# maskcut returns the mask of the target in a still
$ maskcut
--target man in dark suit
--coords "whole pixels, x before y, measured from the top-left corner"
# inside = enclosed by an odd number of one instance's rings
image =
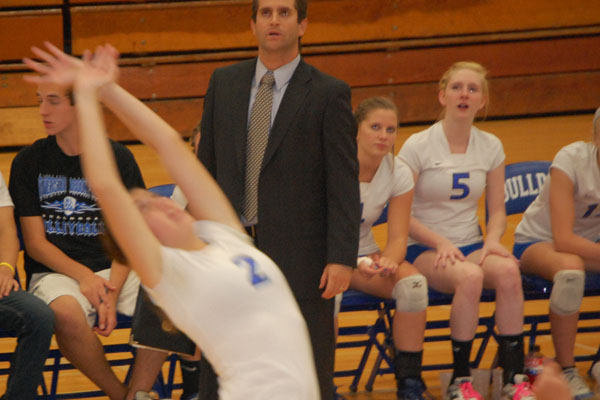
[[[258,41],[258,58],[214,70],[205,99],[198,157],[217,180],[254,238],[257,247],[271,257],[284,273],[297,299],[310,331],[323,400],[333,399],[333,366],[334,358],[333,297],[347,289],[357,256],[360,207],[356,150],[356,126],[351,109],[349,87],[343,82],[324,74],[303,61],[299,54],[300,40],[306,29],[307,0],[254,0],[251,28]],[[260,86],[268,71],[273,71],[272,103],[267,106],[271,111],[267,142],[259,164],[256,191],[257,213],[248,212],[246,206],[249,201],[248,166],[253,107],[258,101]],[[232,325],[232,330],[244,327]]]

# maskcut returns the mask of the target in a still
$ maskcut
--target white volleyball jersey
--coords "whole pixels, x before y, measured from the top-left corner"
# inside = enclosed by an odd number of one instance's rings
[[[254,247],[249,237],[226,226],[212,221],[197,221],[196,235],[209,244],[203,250],[187,251],[162,246],[163,272],[161,280],[153,289],[146,288],[152,297],[179,329],[193,339],[210,361],[219,376],[219,398],[225,400],[242,400],[286,399],[313,400],[319,398],[319,391],[310,341],[306,325],[286,280],[274,262]]]
[[[3,177],[2,173],[0,171],[0,207],[11,206],[12,208],[13,204],[7,186]]]
[[[382,161],[378,169],[371,182],[360,182],[361,213],[359,251],[359,255],[367,255],[378,251],[379,249],[373,235],[371,228],[381,214],[387,202],[394,197],[399,196],[408,192],[414,187],[412,171],[401,160],[394,158],[392,154],[388,154]]]
[[[600,237],[600,173],[598,163],[598,150],[594,143],[579,141],[563,147],[556,155],[551,165],[551,169],[557,168],[566,174],[574,185],[574,208],[575,216],[573,230],[574,234],[596,242]],[[549,174],[538,196],[530,205],[525,212],[522,220],[517,227],[515,234],[515,243],[523,243],[537,241],[553,241],[550,212],[550,192],[551,178]]]
[[[485,190],[487,173],[498,167],[506,159],[500,139],[491,134],[472,126],[466,153],[460,154],[452,154],[442,127],[442,122],[438,122],[425,130],[410,136],[400,150],[399,157],[414,171],[418,174],[418,180],[415,184],[415,195],[413,200],[412,215],[430,229],[452,241],[455,246],[465,246],[482,240],[477,216],[478,202]],[[409,237],[409,245],[417,242]]]

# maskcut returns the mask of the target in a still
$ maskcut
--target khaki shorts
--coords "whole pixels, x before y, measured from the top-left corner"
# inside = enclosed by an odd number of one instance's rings
[[[66,295],[74,297],[78,302],[87,318],[89,325],[94,326],[96,322],[96,310],[85,296],[81,292],[77,281],[63,274],[57,273],[37,273],[32,275],[28,291],[46,303],[49,304],[57,298]],[[120,292],[117,303],[117,312],[131,317],[134,313],[140,280],[135,272],[131,271],[128,276]],[[95,274],[107,280],[110,278],[110,268],[96,272]]]

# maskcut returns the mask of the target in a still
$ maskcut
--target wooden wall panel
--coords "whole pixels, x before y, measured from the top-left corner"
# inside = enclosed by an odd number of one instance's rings
[[[479,44],[460,46],[407,49],[399,51],[390,51],[366,52],[305,57],[309,62],[318,68],[347,82],[351,82],[353,87],[438,81],[446,69],[456,61],[471,60],[482,63],[490,72],[490,76],[494,77],[594,70],[600,69],[600,58],[593,49],[600,49],[600,35],[598,36],[503,43]]]
[[[597,36],[478,45],[454,47],[441,47],[388,51],[360,52],[347,54],[309,55],[304,58],[318,68],[345,81],[353,88],[436,82],[453,62],[467,59],[482,62],[490,71],[490,76],[495,78],[519,76],[557,74],[600,70],[600,59],[597,55],[597,50],[600,46],[600,35]],[[121,81],[124,87],[140,98],[152,100],[168,98],[202,97],[206,92],[210,76],[214,69],[229,64],[235,61],[214,61],[208,62],[170,64],[145,66],[122,66]],[[22,80],[22,73],[0,73],[0,107],[34,105],[36,90]],[[600,87],[594,79],[586,90],[600,92]],[[535,113],[535,105],[546,100],[539,97],[530,104],[529,110]]]
[[[57,0],[0,0],[0,9],[4,7],[23,7],[44,6],[61,6],[63,1]]]
[[[0,147],[10,147],[27,145],[46,135],[37,107],[30,107],[0,108]],[[192,130],[200,121],[202,113],[203,103],[202,99],[192,99],[188,100],[178,100],[147,102],[149,106],[185,137],[191,135]],[[112,139],[120,141],[126,141],[137,140],[129,131],[108,109],[105,114],[106,129]]]
[[[29,144],[41,137],[45,136],[45,134],[41,118],[38,111],[38,107],[23,107],[19,108],[0,108],[0,147],[15,146],[20,146]]]
[[[146,103],[154,111],[163,118],[176,130],[184,136],[190,136],[194,127],[200,122],[203,106],[203,100],[199,99],[191,99],[189,100],[155,101]],[[109,111],[105,115],[107,131],[112,139],[121,141],[124,140],[136,140],[125,126]]]
[[[570,112],[593,111],[600,103],[600,91],[592,88],[600,88],[600,71],[591,72],[498,78],[490,81],[491,95],[488,117],[523,116],[534,114],[549,114]],[[405,85],[390,85],[356,88],[352,90],[352,101],[354,107],[365,98],[377,95],[392,97],[400,109],[402,124],[410,124],[432,121],[439,117],[441,110],[437,100],[437,83],[417,83]],[[44,132],[36,107],[19,107],[17,108],[0,108],[0,146],[16,146],[30,143],[33,138],[42,136]],[[174,128],[184,136],[189,136],[194,128],[201,120],[203,100],[198,98],[148,101],[148,105],[171,124]],[[129,132],[110,112],[106,116],[107,129],[114,140],[136,140]]]
[[[306,60],[320,69],[349,83],[352,88],[354,105],[370,95],[387,95],[396,99],[406,124],[434,120],[440,112],[436,97],[436,82],[447,67],[457,60],[476,60],[490,70],[492,96],[489,117],[518,116],[592,111],[600,102],[600,58],[596,55],[600,44],[600,2],[574,0],[566,4],[561,0],[488,0],[484,2],[431,0],[426,3],[418,0],[313,0],[310,4],[308,33],[303,40]],[[202,101],[213,69],[256,55],[256,43],[249,30],[251,0],[188,1],[143,0],[70,0],[72,44],[76,54],[99,43],[113,42],[123,54],[120,84],[153,107],[184,135],[188,135],[201,117]],[[59,0],[0,0],[0,35],[10,38],[0,50],[0,146],[22,145],[44,134],[37,112],[35,88],[23,82],[24,67],[18,59],[31,55],[29,48],[47,39],[63,47],[63,19]],[[114,138],[121,140],[134,139],[109,113],[106,121]],[[14,35],[26,31],[28,35]]]
[[[600,24],[600,3],[587,0],[574,0],[570,2],[559,0],[490,0],[483,2],[474,2],[470,0],[456,0],[452,2],[437,0],[424,2],[420,0],[353,0],[351,7],[348,0],[324,0],[311,3],[309,9],[309,28],[303,40],[304,45],[331,43],[360,42],[421,38],[529,30],[552,29]],[[250,1],[207,2],[158,3],[111,6],[76,7],[72,8],[74,52],[81,53],[84,49],[106,42],[114,43],[124,53],[162,52],[248,48],[256,45],[249,28],[250,14]]]
[[[73,7],[72,14],[73,51],[80,54],[84,50],[105,42],[111,43],[123,53],[171,52],[193,50],[212,50],[232,48],[255,47],[256,43],[250,31],[250,13],[248,4],[210,2],[196,3],[155,4],[126,6]]]
[[[39,11],[24,11],[0,12],[0,36],[2,39],[2,44],[0,47],[0,61],[11,60],[20,60],[21,58],[31,56],[30,46],[41,46],[44,40],[48,40],[61,47],[63,43],[62,16],[60,10],[54,9]]]
[[[500,78],[490,80],[490,102],[487,116],[491,118],[513,116],[523,116],[539,114],[552,114],[595,110],[600,104],[600,71],[591,72]],[[372,96],[386,96],[393,99],[399,108],[401,116],[401,123],[412,123],[436,120],[440,115],[442,110],[437,97],[437,83],[421,83],[417,84],[380,86],[352,89],[352,102],[354,108],[363,100]]]

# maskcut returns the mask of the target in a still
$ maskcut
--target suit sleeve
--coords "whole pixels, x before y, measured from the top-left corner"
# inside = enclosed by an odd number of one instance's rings
[[[209,85],[204,100],[204,105],[201,123],[201,135],[198,150],[198,158],[205,167],[216,180],[216,168],[214,136],[213,117],[215,98],[215,73],[213,73],[210,79]]]
[[[330,96],[324,116],[323,127],[323,145],[325,158],[327,207],[327,263],[338,263],[355,267],[358,251],[360,216],[360,196],[358,178],[358,169],[356,135],[357,129],[351,108],[349,87],[344,83],[336,81],[336,85],[328,91]]]

